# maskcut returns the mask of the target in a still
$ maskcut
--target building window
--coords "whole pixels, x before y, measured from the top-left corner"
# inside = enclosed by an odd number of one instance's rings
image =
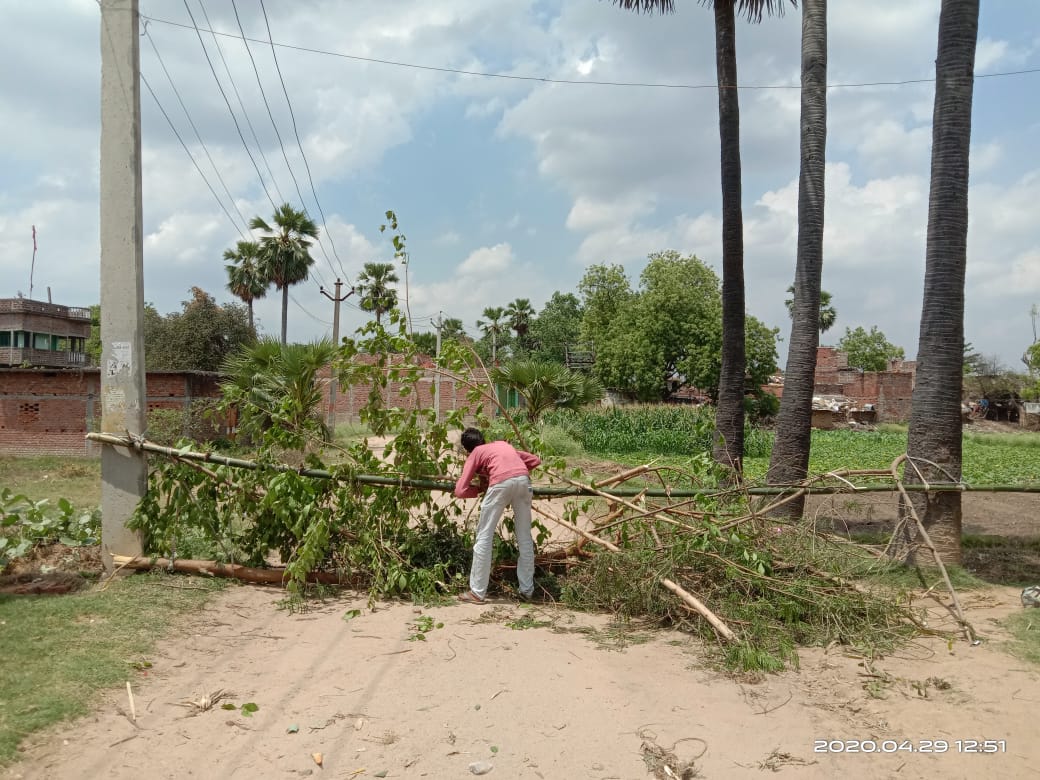
[[[40,350],[50,350],[50,336],[47,334],[35,333],[33,336],[33,349]]]
[[[27,347],[30,333],[24,331],[16,331],[14,334],[15,341],[14,346],[16,348],[23,348]]]
[[[9,331],[0,331],[0,347],[11,347],[12,343],[12,333]]]

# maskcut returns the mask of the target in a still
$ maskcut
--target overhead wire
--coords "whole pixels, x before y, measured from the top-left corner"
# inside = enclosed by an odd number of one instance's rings
[[[301,156],[304,163],[314,200],[319,212],[325,232],[337,262],[344,277],[348,277],[336,250],[335,244],[332,236],[328,229],[323,209],[320,202],[306,154],[300,138],[293,108],[277,56],[277,51],[274,43],[268,18],[263,0],[258,0],[264,19],[272,52],[272,56],[289,112],[294,133]]]
[[[278,209],[269,191],[257,164],[246,142],[240,126],[214,67],[208,51],[203,40],[200,29],[197,24],[189,6],[187,0],[183,0],[190,19],[204,53],[207,62],[232,119],[241,141],[261,183],[262,187],[270,202],[273,209]]]
[[[565,79],[460,69],[354,55],[285,43],[272,42],[273,46],[309,53],[375,64],[444,73],[488,78],[568,85],[697,90],[716,90],[720,88],[717,83],[694,84],[690,83],[636,82],[584,79]],[[861,88],[887,86],[900,86],[936,82],[934,77],[884,81],[862,82],[844,82],[828,84],[826,89]],[[801,84],[737,84],[725,88],[741,90],[801,90]],[[975,79],[1006,77],[1040,73],[1040,67],[1006,71],[1001,71],[974,75]],[[141,15],[145,19],[173,26],[188,27],[182,23],[150,16]],[[257,39],[247,39],[257,43],[268,43]],[[217,35],[236,37],[218,31]]]
[[[225,56],[216,33],[212,30],[212,26],[203,0],[198,0],[200,8],[212,35],[214,43],[223,64],[229,82],[234,92],[242,114],[246,122],[271,181],[271,183],[280,202],[285,202],[273,172],[254,127],[252,123]]]
[[[192,129],[225,193],[232,204],[247,232],[249,222],[238,207],[237,202],[230,191],[197,127],[180,94],[152,36],[145,25],[144,35],[150,43],[161,68],[166,76],[171,88],[179,103]],[[236,222],[235,226],[239,234],[245,237],[242,230]]]
[[[287,168],[292,179],[302,207],[306,210],[306,201],[301,190],[296,176],[287,154],[284,143],[264,88],[255,59],[250,48],[238,10],[236,0],[231,0],[232,7],[245,48],[255,74],[258,86]],[[317,242],[330,269],[335,275],[335,271],[319,235]]]
[[[145,76],[142,72],[140,78],[168,123],[175,136],[190,159],[218,204],[237,231],[242,239],[246,241],[246,236],[242,231],[229,212],[204,173],[190,150],[184,141],[169,115]]]

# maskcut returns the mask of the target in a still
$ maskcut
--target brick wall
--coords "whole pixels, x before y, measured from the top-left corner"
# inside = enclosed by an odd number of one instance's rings
[[[890,360],[888,372],[867,372],[848,367],[846,354],[833,347],[819,347],[817,355],[818,362],[815,375],[814,390],[815,395],[839,395],[847,397],[857,406],[862,407],[867,404],[875,404],[878,422],[906,422],[909,418],[916,367],[916,361]]]
[[[0,454],[54,454],[88,456],[99,456],[99,447],[83,438],[88,431],[97,429],[100,423],[100,372],[96,368],[79,370],[0,369]],[[148,372],[146,379],[147,409],[161,408],[184,409],[194,399],[219,397],[216,375],[185,372]]]

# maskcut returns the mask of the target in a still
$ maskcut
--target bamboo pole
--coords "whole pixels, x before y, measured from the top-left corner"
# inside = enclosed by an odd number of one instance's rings
[[[454,490],[454,482],[411,478],[406,476],[360,475],[342,476],[323,469],[302,469],[281,465],[263,465],[247,460],[210,453],[176,449],[129,437],[102,433],[88,433],[85,438],[101,443],[137,449],[185,461],[202,462],[254,470],[267,469],[276,471],[297,473],[304,477],[331,480],[350,481],[370,486],[450,492]],[[905,485],[900,488],[892,484],[797,486],[761,486],[742,489],[742,493],[753,495],[778,496],[786,495],[794,487],[814,495],[861,493],[925,492],[932,491],[1040,493],[1040,483],[1026,483],[1019,485],[969,485],[962,483],[932,483],[926,486],[917,484]],[[535,497],[549,498],[597,496],[612,500],[644,496],[648,498],[688,498],[700,496],[718,496],[733,492],[714,488],[615,488],[609,491],[596,488],[578,481],[562,478],[570,487],[538,485],[533,488]]]

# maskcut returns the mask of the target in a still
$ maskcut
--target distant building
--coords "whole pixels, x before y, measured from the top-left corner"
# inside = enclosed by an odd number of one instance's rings
[[[91,321],[89,309],[65,306],[22,298],[0,299],[0,366],[27,367],[85,367],[91,364],[86,349],[86,343],[90,335]]]

